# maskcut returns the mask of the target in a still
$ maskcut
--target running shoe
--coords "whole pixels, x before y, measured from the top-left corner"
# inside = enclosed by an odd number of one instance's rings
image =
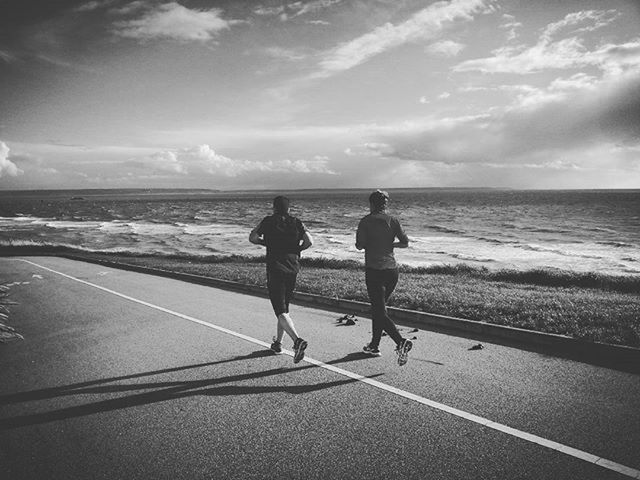
[[[398,354],[397,362],[400,367],[406,364],[408,360],[408,353],[412,348],[413,345],[411,341],[407,339],[403,339],[401,343],[397,346],[396,350],[397,356]]]
[[[270,350],[277,354],[283,353],[282,352],[282,343],[278,341],[277,341],[276,337],[273,337],[273,342],[270,347]]]
[[[378,347],[372,347],[371,344],[368,344],[363,347],[363,352],[371,356],[377,356],[377,357],[381,356],[381,353]]]
[[[294,363],[299,363],[304,357],[306,349],[308,345],[307,341],[303,340],[301,337],[295,340],[293,348],[295,353],[293,359]]]

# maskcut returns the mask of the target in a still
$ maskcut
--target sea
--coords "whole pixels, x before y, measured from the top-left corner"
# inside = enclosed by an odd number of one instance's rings
[[[363,253],[355,248],[355,233],[359,220],[368,213],[368,190],[329,190],[294,191],[128,190],[23,191],[0,192],[0,246],[68,247],[89,252],[140,254],[194,258],[237,255],[262,256],[265,250],[248,242],[249,231],[271,212],[271,201],[276,194],[284,194],[292,200],[291,213],[303,221],[313,236],[314,244],[303,256],[363,261]],[[463,264],[495,270],[505,269],[526,270],[543,269],[631,276],[640,275],[640,190],[507,190],[485,189],[390,189],[389,213],[398,217],[410,239],[410,248],[396,250],[396,257],[400,263],[412,266],[452,265]]]

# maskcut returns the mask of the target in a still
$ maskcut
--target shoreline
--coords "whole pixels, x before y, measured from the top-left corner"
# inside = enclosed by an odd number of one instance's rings
[[[400,281],[388,305],[393,307],[558,335],[562,335],[581,340],[639,348],[640,344],[640,276],[607,276],[594,273],[580,274],[544,270],[491,272],[486,269],[462,265],[446,266],[432,267],[401,267]],[[45,249],[0,247],[0,256],[59,255],[70,254],[79,259],[100,260],[201,276],[261,287],[266,285],[264,257],[220,256],[198,257],[138,255],[91,253],[67,248]],[[296,291],[330,298],[360,302],[368,302],[364,280],[363,266],[359,262],[312,258],[303,258]]]

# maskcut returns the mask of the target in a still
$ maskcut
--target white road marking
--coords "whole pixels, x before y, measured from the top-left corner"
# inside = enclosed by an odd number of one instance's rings
[[[640,479],[640,470],[629,467],[581,450],[534,435],[449,406],[383,383],[306,356],[303,360],[319,367],[361,382],[396,395],[400,396],[481,425],[542,446],[619,473],[635,479]],[[169,309],[125,295],[115,291],[77,278],[24,259],[18,259],[24,262],[72,280],[95,288],[122,298],[216,330],[264,347],[269,348],[270,344],[251,337]],[[293,351],[283,350],[285,354],[293,356]]]

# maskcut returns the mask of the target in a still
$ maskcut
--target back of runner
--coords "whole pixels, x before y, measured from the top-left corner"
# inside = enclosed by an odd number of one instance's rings
[[[296,283],[297,275],[300,269],[299,260],[301,251],[311,247],[313,240],[302,221],[290,215],[290,202],[288,198],[283,196],[276,196],[273,201],[273,214],[265,217],[250,233],[249,241],[254,244],[265,246],[267,250],[266,259],[267,281],[269,296],[274,312],[277,318],[277,330],[270,348],[276,353],[282,352],[282,342],[285,331],[294,342],[294,363],[300,362],[304,357],[307,342],[299,336],[289,313],[289,305]]]
[[[412,345],[411,341],[402,337],[394,323],[388,315],[386,304],[397,284],[399,276],[399,271],[394,255],[394,248],[407,248],[409,240],[397,218],[388,214],[387,209],[389,198],[388,192],[377,190],[369,196],[370,214],[362,218],[358,226],[356,236],[356,248],[360,250],[365,249],[365,276],[368,295],[370,300],[372,317],[372,341],[363,348],[364,353],[374,356],[381,356],[379,346],[383,329],[396,344],[397,361],[400,366],[406,364]]]

